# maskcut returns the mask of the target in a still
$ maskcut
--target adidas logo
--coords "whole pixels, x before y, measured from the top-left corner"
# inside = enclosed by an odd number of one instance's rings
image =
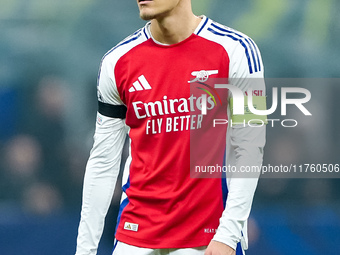
[[[127,230],[133,231],[137,232],[138,230],[138,224],[127,222],[125,222],[124,225],[124,229]]]
[[[130,87],[129,92],[132,92],[146,90],[151,90],[152,88],[146,79],[144,75],[140,75],[142,76],[139,76],[137,81],[133,83],[133,85],[134,86]]]

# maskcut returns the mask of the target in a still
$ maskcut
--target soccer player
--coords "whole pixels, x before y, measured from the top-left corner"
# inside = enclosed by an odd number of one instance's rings
[[[243,166],[261,166],[265,141],[265,127],[243,124],[225,126],[224,134],[218,133],[215,146],[196,150],[200,140],[193,132],[201,132],[202,140],[210,140],[206,136],[208,115],[198,114],[203,108],[205,98],[206,110],[219,109],[229,114],[229,122],[233,119],[231,107],[219,107],[218,97],[221,103],[231,99],[232,93],[213,95],[212,89],[206,83],[208,78],[226,78],[246,96],[264,95],[264,83],[258,82],[253,85],[252,78],[263,78],[263,66],[259,51],[253,40],[241,33],[217,23],[205,16],[197,17],[192,13],[191,0],[137,0],[141,18],[150,22],[114,47],[103,57],[98,78],[98,110],[94,143],[86,169],[83,191],[83,201],[77,243],[77,255],[96,254],[99,241],[103,230],[104,220],[112,197],[120,167],[121,155],[126,133],[130,140],[130,153],[125,166],[123,177],[123,192],[117,225],[113,255],[154,255],[161,254],[184,255],[222,255],[243,254],[247,246],[247,221],[258,179],[254,178],[218,178],[193,178],[190,174],[196,162],[209,162],[213,158],[239,169]],[[190,85],[196,82],[208,93],[201,97],[194,95]],[[210,118],[210,129],[216,134]]]

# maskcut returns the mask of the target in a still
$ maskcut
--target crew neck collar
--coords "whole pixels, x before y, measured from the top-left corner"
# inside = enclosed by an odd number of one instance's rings
[[[199,24],[196,28],[194,32],[187,38],[180,42],[173,44],[165,44],[160,42],[155,39],[154,38],[151,33],[150,27],[151,25],[151,21],[148,22],[145,26],[147,33],[149,36],[153,41],[155,43],[162,46],[170,46],[179,44],[184,41],[185,41],[189,38],[194,34],[198,35],[203,28],[207,22],[208,18],[206,16],[202,15],[197,17],[201,18],[201,20]]]

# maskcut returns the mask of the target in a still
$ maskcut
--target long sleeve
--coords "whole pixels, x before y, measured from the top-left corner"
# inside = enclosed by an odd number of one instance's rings
[[[234,125],[229,124],[227,133],[226,150],[226,164],[237,168],[237,173],[227,175],[227,182],[228,194],[225,209],[220,219],[220,223],[213,240],[225,243],[236,250],[237,243],[241,242],[243,249],[248,249],[247,224],[247,220],[249,216],[255,191],[257,186],[259,173],[246,173],[242,172],[247,166],[260,168],[263,160],[263,153],[266,137],[266,126],[262,124],[256,127],[247,125],[247,120],[244,124]],[[264,70],[260,53],[254,42],[253,45],[253,52],[256,53],[257,61],[254,61],[254,65],[258,68],[250,71],[249,60],[245,53],[244,48],[239,45],[230,52],[230,60],[229,83],[241,90],[243,94],[254,98],[255,97],[261,95],[261,100],[265,100]],[[228,110],[229,120],[233,118],[229,105]],[[247,38],[248,42],[253,40]],[[228,97],[232,97],[231,92]],[[257,119],[255,115],[253,119]]]
[[[111,113],[116,111],[116,107],[124,105],[118,92],[115,80],[114,68],[117,60],[115,55],[106,54],[103,58],[100,67],[98,78],[97,91],[99,105],[98,109],[97,118],[96,129],[94,137],[94,143],[87,165],[84,179],[81,218],[78,231],[77,246],[76,255],[93,255],[97,253],[98,244],[102,234],[106,215],[112,198],[120,168],[122,152],[127,132],[127,127],[125,124],[125,119],[120,117],[114,117]],[[99,106],[105,104],[105,111]]]
[[[238,242],[244,241],[243,248],[247,250],[247,240],[246,223],[249,216],[255,191],[257,185],[258,179],[255,175],[247,176],[247,173],[237,173],[236,176],[231,176],[227,178],[228,196],[225,209],[222,215],[218,229],[213,239],[214,240],[224,243],[235,249]],[[229,161],[229,164],[235,166],[238,171],[247,166],[261,166],[263,157],[263,149],[265,142],[265,127],[258,127],[254,128],[250,127],[231,128],[228,134],[230,151],[233,155],[227,158],[235,160]]]
[[[103,232],[104,222],[113,194],[120,167],[121,157],[123,147],[126,135],[124,120],[106,117],[98,113],[97,123],[94,138],[94,143],[86,168],[83,190],[83,198],[81,216],[78,232],[76,255],[91,255],[96,254],[99,241]]]

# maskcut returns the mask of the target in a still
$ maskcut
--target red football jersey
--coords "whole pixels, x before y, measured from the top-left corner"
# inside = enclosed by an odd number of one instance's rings
[[[116,234],[117,240],[140,247],[155,248],[176,248],[195,247],[208,245],[215,233],[224,208],[226,197],[225,181],[220,178],[195,178],[189,174],[194,166],[212,165],[216,164],[223,165],[226,152],[226,141],[227,125],[211,129],[213,118],[227,118],[227,107],[228,91],[220,92],[213,97],[213,84],[209,84],[209,79],[227,79],[231,76],[236,78],[255,73],[261,72],[261,61],[257,48],[250,38],[203,17],[201,24],[191,36],[182,42],[171,45],[164,45],[153,40],[149,31],[149,24],[123,41],[106,54],[103,59],[99,78],[98,89],[99,100],[107,104],[116,105],[125,105],[127,109],[125,121],[130,139],[130,154],[124,173],[124,193],[118,220]],[[201,114],[205,95],[208,114]]]

